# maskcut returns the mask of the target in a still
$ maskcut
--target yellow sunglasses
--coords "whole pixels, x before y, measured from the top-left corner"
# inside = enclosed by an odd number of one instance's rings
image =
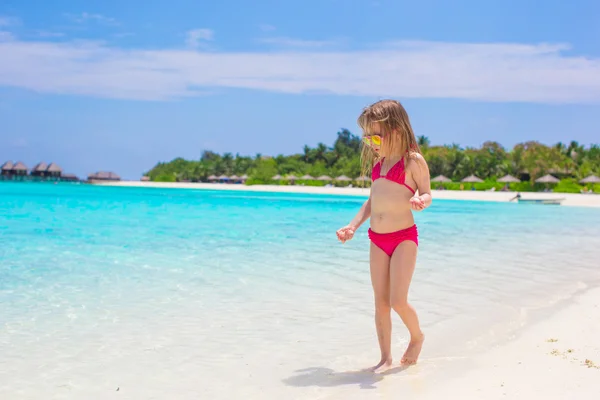
[[[370,136],[366,135],[368,136],[363,136],[363,140],[366,145],[370,145],[381,146],[381,142],[382,138],[380,135],[376,135]]]

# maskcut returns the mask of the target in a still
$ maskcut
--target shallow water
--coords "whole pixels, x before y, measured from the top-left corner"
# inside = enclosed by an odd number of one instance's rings
[[[428,337],[420,366],[383,377],[358,372],[378,359],[368,267],[368,243],[365,226],[350,243],[338,244],[334,231],[353,217],[364,198],[320,195],[96,187],[84,185],[60,185],[0,183],[0,399],[124,398],[139,399],[203,399],[266,398],[307,399],[384,398],[400,384],[418,391],[422,377],[434,375],[457,360],[488,348],[528,322],[531,309],[548,306],[600,280],[600,209],[464,201],[435,201],[431,208],[416,215],[420,238],[419,260],[410,294]],[[394,317],[394,350],[399,360],[406,344],[407,334],[398,317]]]

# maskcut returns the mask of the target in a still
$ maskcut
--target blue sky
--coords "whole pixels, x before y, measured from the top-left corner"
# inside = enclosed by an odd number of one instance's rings
[[[496,140],[508,147],[525,140],[538,140],[548,144],[575,139],[584,144],[600,143],[600,2],[594,0],[558,1],[480,1],[318,0],[258,1],[223,0],[212,2],[184,0],[134,2],[54,0],[3,0],[0,4],[0,160],[22,160],[31,167],[39,161],[58,162],[65,170],[84,176],[97,170],[112,170],[127,178],[137,178],[159,160],[166,161],[178,156],[197,159],[204,149],[250,155],[300,152],[304,144],[332,143],[338,130],[344,126],[357,134],[356,118],[362,107],[387,96],[401,100],[410,114],[416,133],[428,136],[434,144],[454,143],[475,147],[487,140]]]

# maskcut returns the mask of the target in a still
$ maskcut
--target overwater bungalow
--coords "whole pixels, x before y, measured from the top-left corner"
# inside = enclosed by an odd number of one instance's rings
[[[12,169],[13,175],[18,176],[26,176],[28,171],[28,170],[27,166],[23,163],[21,162],[17,162],[13,167]]]
[[[50,177],[56,178],[60,178],[62,176],[63,172],[62,168],[55,163],[50,163],[46,170],[46,175]]]
[[[88,177],[88,181],[90,182],[99,181],[119,181],[121,180],[120,176],[113,172],[100,171],[89,175]]]
[[[47,173],[48,166],[45,162],[41,162],[36,165],[33,168],[30,173],[31,176],[36,177],[45,177]]]
[[[75,182],[79,181],[79,179],[76,175],[72,174],[62,174],[61,172],[60,180],[63,181],[71,182]]]
[[[0,169],[0,175],[3,176],[11,176],[13,173],[13,169],[14,165],[12,161],[8,161],[4,163]]]

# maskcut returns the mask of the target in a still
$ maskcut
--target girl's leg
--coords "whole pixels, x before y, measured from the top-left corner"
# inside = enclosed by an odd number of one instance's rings
[[[391,317],[390,288],[390,257],[378,247],[371,243],[370,248],[370,268],[371,280],[374,292],[375,310],[375,322],[378,340],[381,352],[381,361],[371,369],[374,371],[390,367],[392,363],[391,346],[391,332],[392,328]]]
[[[408,294],[410,285],[416,264],[417,250],[417,245],[411,241],[403,241],[396,249],[390,260],[390,284],[391,306],[400,316],[409,331],[411,336],[409,345],[401,361],[402,364],[415,364],[421,351],[422,344],[424,340],[424,336],[421,330],[417,314],[415,310],[408,302]]]

